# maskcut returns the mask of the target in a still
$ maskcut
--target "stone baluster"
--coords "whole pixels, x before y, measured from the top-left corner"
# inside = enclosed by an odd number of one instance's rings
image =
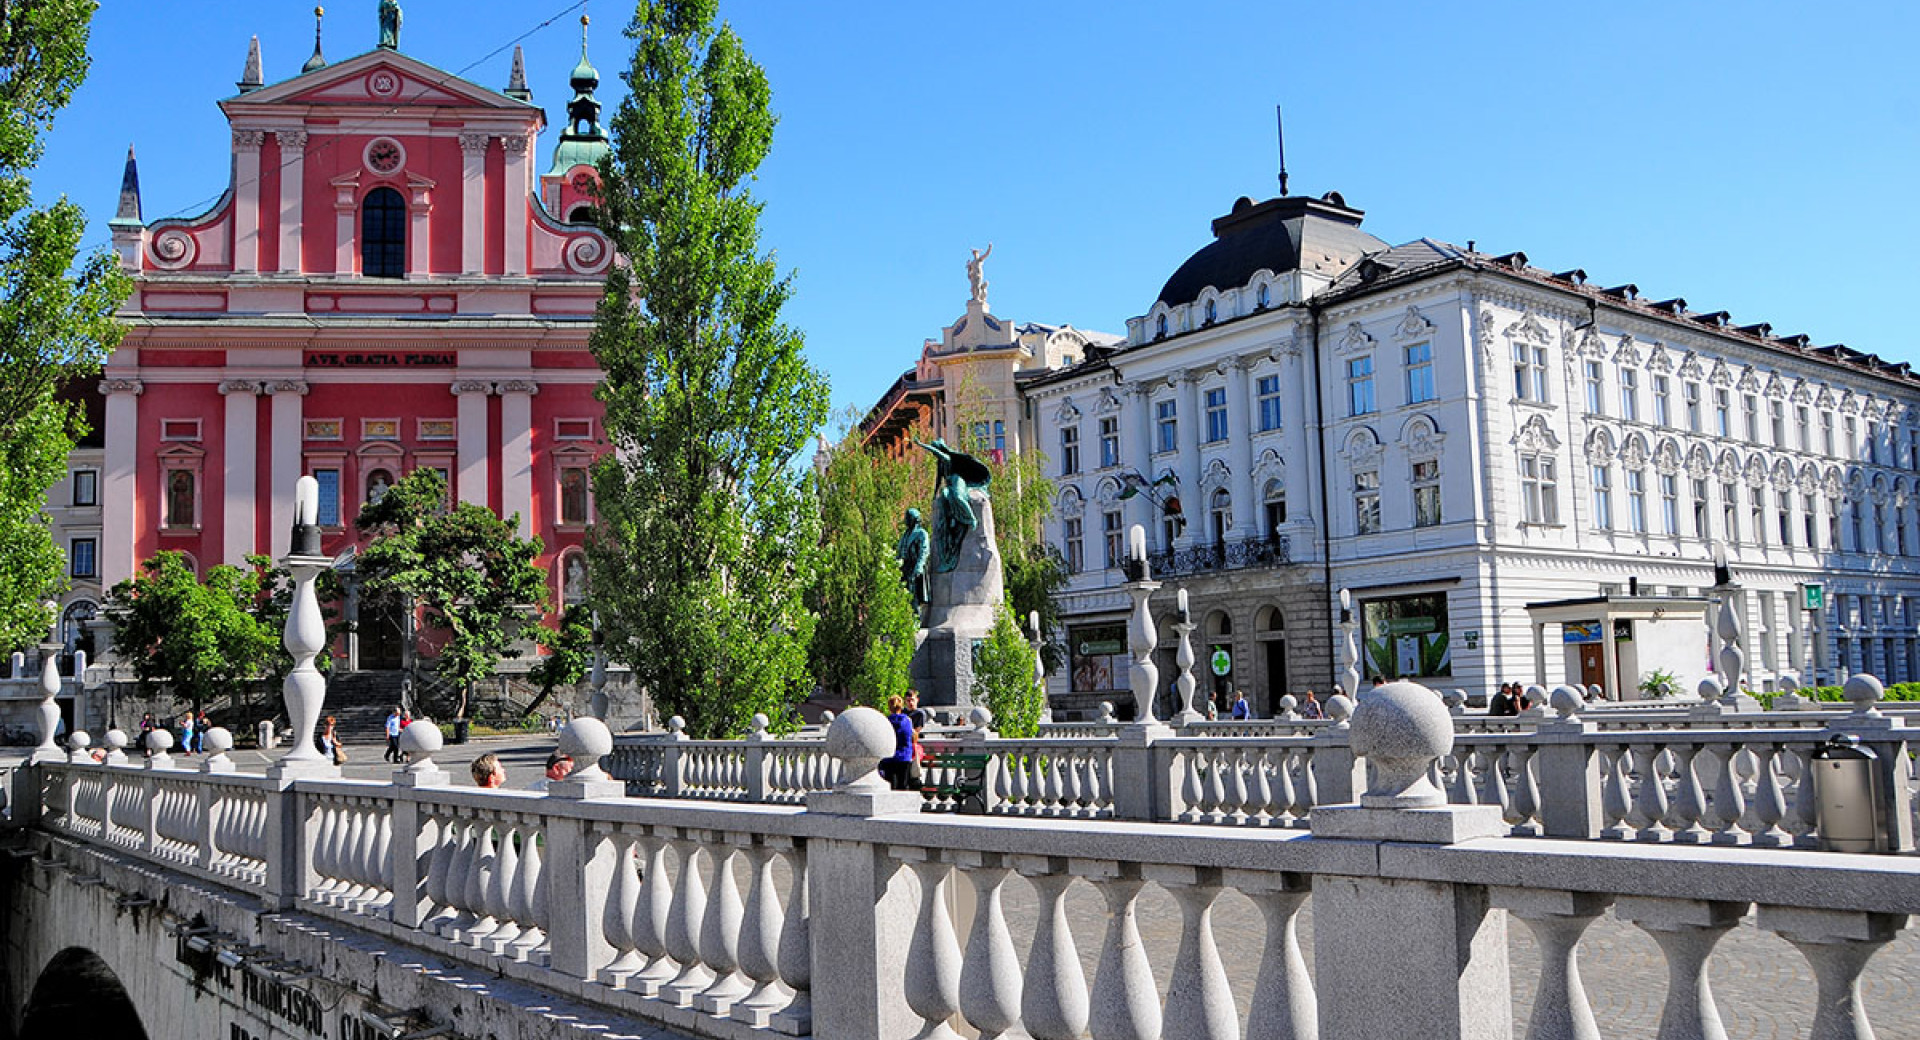
[[[475,845],[464,895],[468,909],[476,918],[455,940],[476,947],[500,925],[488,896],[498,869],[497,849],[494,829],[489,821],[478,819],[474,820]]]
[[[1631,922],[1650,934],[1661,948],[1667,962],[1668,985],[1658,1033],[1659,1040],[1682,1040],[1686,1038],[1720,1038],[1725,1036],[1708,980],[1707,961],[1717,940],[1738,923],[1745,910],[1745,904],[1623,895],[1616,903],[1616,917]]]
[[[1502,908],[1527,924],[1540,951],[1540,975],[1527,1031],[1530,1038],[1565,1038],[1569,1040],[1599,1040],[1600,1034],[1579,974],[1577,947],[1584,932],[1606,909],[1612,896],[1525,888],[1499,887],[1488,890],[1491,905]]]
[[[1246,1037],[1264,1040],[1314,1040],[1317,1036],[1317,1002],[1296,929],[1298,914],[1310,894],[1307,875],[1230,870],[1223,879],[1226,886],[1250,895],[1263,914],[1267,936],[1247,1021]]]
[[[1712,844],[1737,845],[1749,840],[1748,836],[1741,828],[1741,822],[1746,814],[1746,796],[1738,773],[1736,759],[1743,750],[1740,745],[1728,743],[1714,745],[1709,749],[1719,761],[1720,768],[1715,783],[1712,810]]]
[[[1639,782],[1635,795],[1632,820],[1637,828],[1636,839],[1645,842],[1665,841],[1669,834],[1664,822],[1669,810],[1665,786],[1658,762],[1661,749],[1658,745],[1635,745],[1631,749]]]
[[[1205,751],[1199,748],[1188,748],[1178,752],[1182,778],[1181,793],[1182,811],[1175,817],[1182,822],[1199,822],[1203,820],[1204,785],[1202,767]]]
[[[1296,757],[1300,763],[1295,785],[1296,796],[1292,812],[1297,821],[1306,821],[1311,811],[1319,802],[1319,790],[1318,771],[1315,767],[1316,749],[1310,748],[1300,751]]]
[[[1227,760],[1229,771],[1226,796],[1231,806],[1230,822],[1244,824],[1253,820],[1254,812],[1249,806],[1249,794],[1247,782],[1247,763],[1245,749],[1236,747],[1228,752]]]
[[[1019,1026],[1022,1000],[1022,971],[1006,922],[1002,900],[1003,888],[1010,871],[999,854],[962,851],[954,854],[954,863],[964,871],[975,892],[975,913],[965,952],[960,979],[960,1009],[967,1022],[979,1031],[982,1040],[994,1040]]]
[[[1250,786],[1246,808],[1248,822],[1272,825],[1278,822],[1277,815],[1271,812],[1272,792],[1268,751],[1264,749],[1255,749],[1248,758]]]
[[[1523,836],[1537,836],[1544,832],[1538,821],[1541,808],[1540,789],[1532,764],[1536,749],[1531,744],[1520,744],[1510,753],[1514,771],[1514,790],[1509,821],[1514,827],[1514,833]]]
[[[394,839],[391,816],[383,811],[379,817],[369,865],[369,874],[375,885],[376,891],[373,899],[367,904],[365,912],[379,916],[388,916],[394,900],[392,863],[391,852]]]
[[[1479,759],[1484,764],[1479,803],[1499,807],[1503,818],[1512,823],[1512,804],[1503,766],[1505,751],[1497,745],[1488,745],[1480,748]]]
[[[783,837],[768,837],[768,843],[783,851],[788,862],[791,882],[778,951],[778,967],[781,980],[793,993],[792,1000],[772,1017],[771,1026],[779,1033],[798,1036],[812,1035],[811,970],[812,964],[807,861],[805,844]]]
[[[1793,846],[1816,848],[1821,844],[1817,831],[1817,802],[1813,778],[1812,756],[1816,748],[1806,744],[1796,744],[1788,747],[1797,769],[1794,795],[1789,816],[1782,828],[1794,837]]]
[[[713,868],[713,881],[701,929],[700,958],[714,974],[714,980],[698,994],[693,1004],[701,1011],[724,1018],[734,1003],[752,990],[753,982],[739,970],[738,944],[745,911],[734,868],[743,842],[750,841],[750,837],[714,831],[709,843],[720,851]]]
[[[1228,789],[1225,775],[1231,761],[1231,751],[1223,748],[1209,749],[1207,783],[1203,806],[1210,822],[1230,822],[1230,809],[1228,803]]]
[[[1092,1040],[1160,1040],[1162,1020],[1160,1000],[1138,928],[1137,899],[1145,883],[1137,866],[1109,861],[1075,861],[1069,867],[1077,875],[1089,879],[1106,899],[1107,922],[1095,975],[1088,1020]]]
[[[1149,865],[1142,869],[1146,877],[1169,891],[1181,908],[1182,928],[1164,1011],[1165,1036],[1196,1040],[1239,1040],[1238,1016],[1212,930],[1211,909],[1221,889],[1219,870],[1179,865]]]
[[[781,990],[778,960],[782,935],[782,910],[775,882],[773,848],[763,842],[753,842],[742,847],[748,862],[749,888],[738,942],[738,960],[741,973],[753,981],[753,989],[733,1005],[729,1013],[731,1018],[757,1028],[768,1027],[774,1013],[788,1005],[788,996]]]
[[[1021,1005],[1022,1022],[1033,1040],[1078,1040],[1086,1030],[1089,1008],[1085,979],[1066,915],[1064,896],[1075,877],[1065,871],[1065,862],[1049,856],[1014,856],[1013,867],[1032,884],[1039,901],[1034,938],[1029,953]]]
[[[1456,749],[1448,758],[1453,764],[1447,790],[1449,804],[1468,805],[1478,804],[1472,766],[1474,757],[1474,749],[1464,746]]]
[[[426,868],[426,897],[429,905],[426,918],[419,924],[423,930],[437,931],[440,924],[457,916],[458,910],[451,896],[449,883],[459,851],[460,832],[457,818],[450,811],[433,816],[436,838],[436,842]]]
[[[1757,915],[1757,927],[1775,932],[1795,946],[1806,957],[1817,983],[1816,1009],[1809,1040],[1871,1040],[1874,1034],[1861,998],[1860,979],[1866,963],[1882,947],[1892,940],[1906,921],[1902,915],[1766,906],[1760,906]]]
[[[504,820],[499,829],[499,844],[485,896],[488,911],[498,922],[497,927],[477,943],[478,947],[494,955],[501,955],[510,943],[519,938],[521,929],[514,905],[513,895],[519,882],[521,841],[518,828]]]
[[[1269,804],[1269,817],[1276,824],[1298,825],[1300,818],[1294,814],[1294,806],[1297,796],[1295,788],[1292,763],[1294,755],[1291,750],[1284,748],[1275,753],[1270,753],[1274,759],[1274,771],[1271,800]]]
[[[666,935],[667,950],[681,971],[662,987],[662,996],[681,1006],[689,1005],[693,996],[712,982],[713,976],[700,961],[700,928],[706,912],[707,897],[699,862],[703,854],[702,847],[694,840],[692,831],[681,831],[673,841],[679,867]]]
[[[1711,840],[1711,832],[1701,823],[1706,811],[1706,799],[1695,768],[1695,760],[1700,749],[1697,745],[1683,742],[1669,748],[1674,757],[1676,781],[1675,795],[1670,811],[1668,823],[1675,833],[1674,840],[1681,843],[1704,843]]]
[[[538,826],[530,821],[524,831],[525,836],[512,895],[513,912],[521,927],[521,934],[508,945],[502,954],[513,960],[539,962],[541,948],[548,942],[544,927],[547,921],[547,877],[541,852],[541,834]]]
[[[602,934],[617,953],[615,959],[597,972],[599,982],[620,989],[627,979],[645,965],[644,956],[637,947],[635,918],[639,904],[641,882],[635,855],[635,837],[624,831],[615,831],[610,837],[614,850],[613,882],[605,904]]]
[[[1628,749],[1623,745],[1604,749],[1603,768],[1604,784],[1602,794],[1603,824],[1602,837],[1615,840],[1629,840],[1635,831],[1626,823],[1633,810],[1628,774]]]
[[[313,847],[310,854],[312,869],[319,881],[307,893],[309,900],[322,903],[335,884],[333,879],[332,856],[334,836],[339,826],[339,815],[330,801],[320,800],[317,807],[318,825],[313,831]]]
[[[648,959],[647,966],[626,980],[626,988],[648,997],[657,996],[662,986],[677,975],[679,967],[669,953],[667,937],[670,933],[674,900],[674,889],[667,871],[667,851],[670,843],[660,834],[650,830],[636,840],[646,863],[641,869],[639,893],[630,924],[635,948]]]
[[[959,1010],[959,983],[962,956],[946,905],[952,867],[939,858],[939,852],[910,846],[890,848],[891,854],[911,867],[920,885],[919,903],[905,966],[905,996],[909,1007],[924,1021],[914,1040],[959,1040],[960,1035],[952,1028],[951,1020]]]

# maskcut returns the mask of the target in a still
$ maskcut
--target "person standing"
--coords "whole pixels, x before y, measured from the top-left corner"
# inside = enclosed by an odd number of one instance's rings
[[[325,718],[323,728],[317,739],[319,748],[324,755],[336,766],[343,765],[346,760],[346,755],[336,733],[337,719],[330,715]]]
[[[196,716],[194,752],[199,753],[204,753],[204,742],[206,733],[212,727],[206,711],[202,708]]]
[[[402,761],[399,739],[404,725],[401,708],[396,705],[392,709],[385,722],[385,732],[388,746],[385,756],[386,762],[395,763]]]
[[[476,786],[482,788],[503,788],[507,780],[506,769],[495,753],[485,753],[471,762],[470,771]]]
[[[193,749],[196,732],[194,715],[190,712],[181,717],[180,725],[181,729],[181,737],[179,745],[183,755],[190,756],[194,753]]]
[[[1304,692],[1304,698],[1299,704],[1297,709],[1302,719],[1320,719],[1324,717],[1322,706],[1314,690],[1309,689]]]
[[[888,720],[894,731],[896,745],[893,755],[880,763],[880,771],[893,790],[911,790],[911,773],[916,760],[916,745],[915,732],[912,720],[905,712],[905,700],[896,694],[888,699],[889,713]]]
[[[1243,691],[1236,690],[1231,710],[1231,717],[1237,721],[1249,720],[1252,714],[1250,706],[1246,700]]]

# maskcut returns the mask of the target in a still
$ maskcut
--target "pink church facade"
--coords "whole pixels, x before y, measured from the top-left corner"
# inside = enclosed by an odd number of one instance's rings
[[[574,71],[569,123],[551,163],[537,162],[536,144],[546,119],[526,88],[518,54],[507,90],[483,88],[385,47],[330,65],[316,57],[295,77],[268,85],[253,54],[239,94],[220,102],[232,128],[231,184],[211,210],[196,217],[141,222],[132,154],[113,231],[114,248],[136,287],[123,312],[127,335],[104,369],[104,444],[100,466],[99,589],[109,589],[157,551],[182,550],[200,567],[287,552],[294,480],[308,474],[320,480],[326,552],[347,555],[358,541],[351,522],[366,500],[417,467],[440,469],[457,497],[518,516],[521,534],[540,537],[554,605],[578,593],[576,557],[593,511],[585,468],[606,449],[594,390],[601,374],[586,346],[613,249],[592,221],[593,162],[606,148],[586,57]]]

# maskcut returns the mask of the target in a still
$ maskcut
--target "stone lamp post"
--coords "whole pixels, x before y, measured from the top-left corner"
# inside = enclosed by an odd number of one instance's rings
[[[67,757],[56,742],[56,732],[60,719],[60,712],[56,700],[62,685],[58,669],[58,662],[61,644],[57,639],[57,628],[50,632],[48,641],[40,645],[41,663],[40,689],[42,696],[37,712],[41,741],[29,757],[30,764],[65,761]],[[57,617],[58,604],[49,600],[45,605],[50,616]]]
[[[1194,695],[1196,683],[1193,673],[1195,657],[1190,636],[1194,628],[1188,602],[1187,589],[1178,589],[1176,616],[1172,627],[1178,635],[1179,642],[1176,658],[1179,673],[1176,683],[1181,707],[1171,722],[1177,727],[1185,727],[1204,720],[1205,716],[1194,707]]]
[[[280,561],[293,575],[294,589],[291,606],[285,625],[283,643],[296,661],[283,683],[283,696],[289,720],[290,750],[269,769],[269,775],[277,778],[299,776],[338,777],[340,770],[317,749],[314,736],[324,703],[326,681],[313,662],[326,643],[325,627],[315,591],[316,576],[331,565],[331,560],[322,554],[320,544],[321,532],[317,522],[319,488],[315,477],[301,476],[295,486],[295,516],[289,553]]]
[[[1356,633],[1358,625],[1353,616],[1351,591],[1344,587],[1339,590],[1338,596],[1340,607],[1339,622],[1343,635],[1342,646],[1344,665],[1339,681],[1339,685],[1351,703],[1357,699],[1360,681],[1359,654]]]
[[[1126,565],[1127,581],[1124,586],[1133,601],[1133,609],[1128,626],[1128,645],[1133,658],[1130,681],[1136,704],[1135,725],[1152,725],[1156,723],[1153,706],[1158,686],[1159,672],[1151,657],[1159,639],[1148,605],[1149,596],[1160,587],[1160,583],[1152,580],[1147,559],[1145,528],[1137,523],[1129,529],[1129,550]]]

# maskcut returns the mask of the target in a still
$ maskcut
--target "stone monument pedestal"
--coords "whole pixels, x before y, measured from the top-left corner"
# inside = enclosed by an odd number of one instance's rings
[[[963,714],[973,706],[971,695],[976,647],[985,640],[1005,599],[1004,579],[998,552],[990,497],[984,488],[969,489],[968,501],[978,522],[963,541],[953,570],[930,572],[927,626],[917,635],[911,674],[923,708],[956,709]],[[933,531],[940,529],[942,503],[935,503]]]

